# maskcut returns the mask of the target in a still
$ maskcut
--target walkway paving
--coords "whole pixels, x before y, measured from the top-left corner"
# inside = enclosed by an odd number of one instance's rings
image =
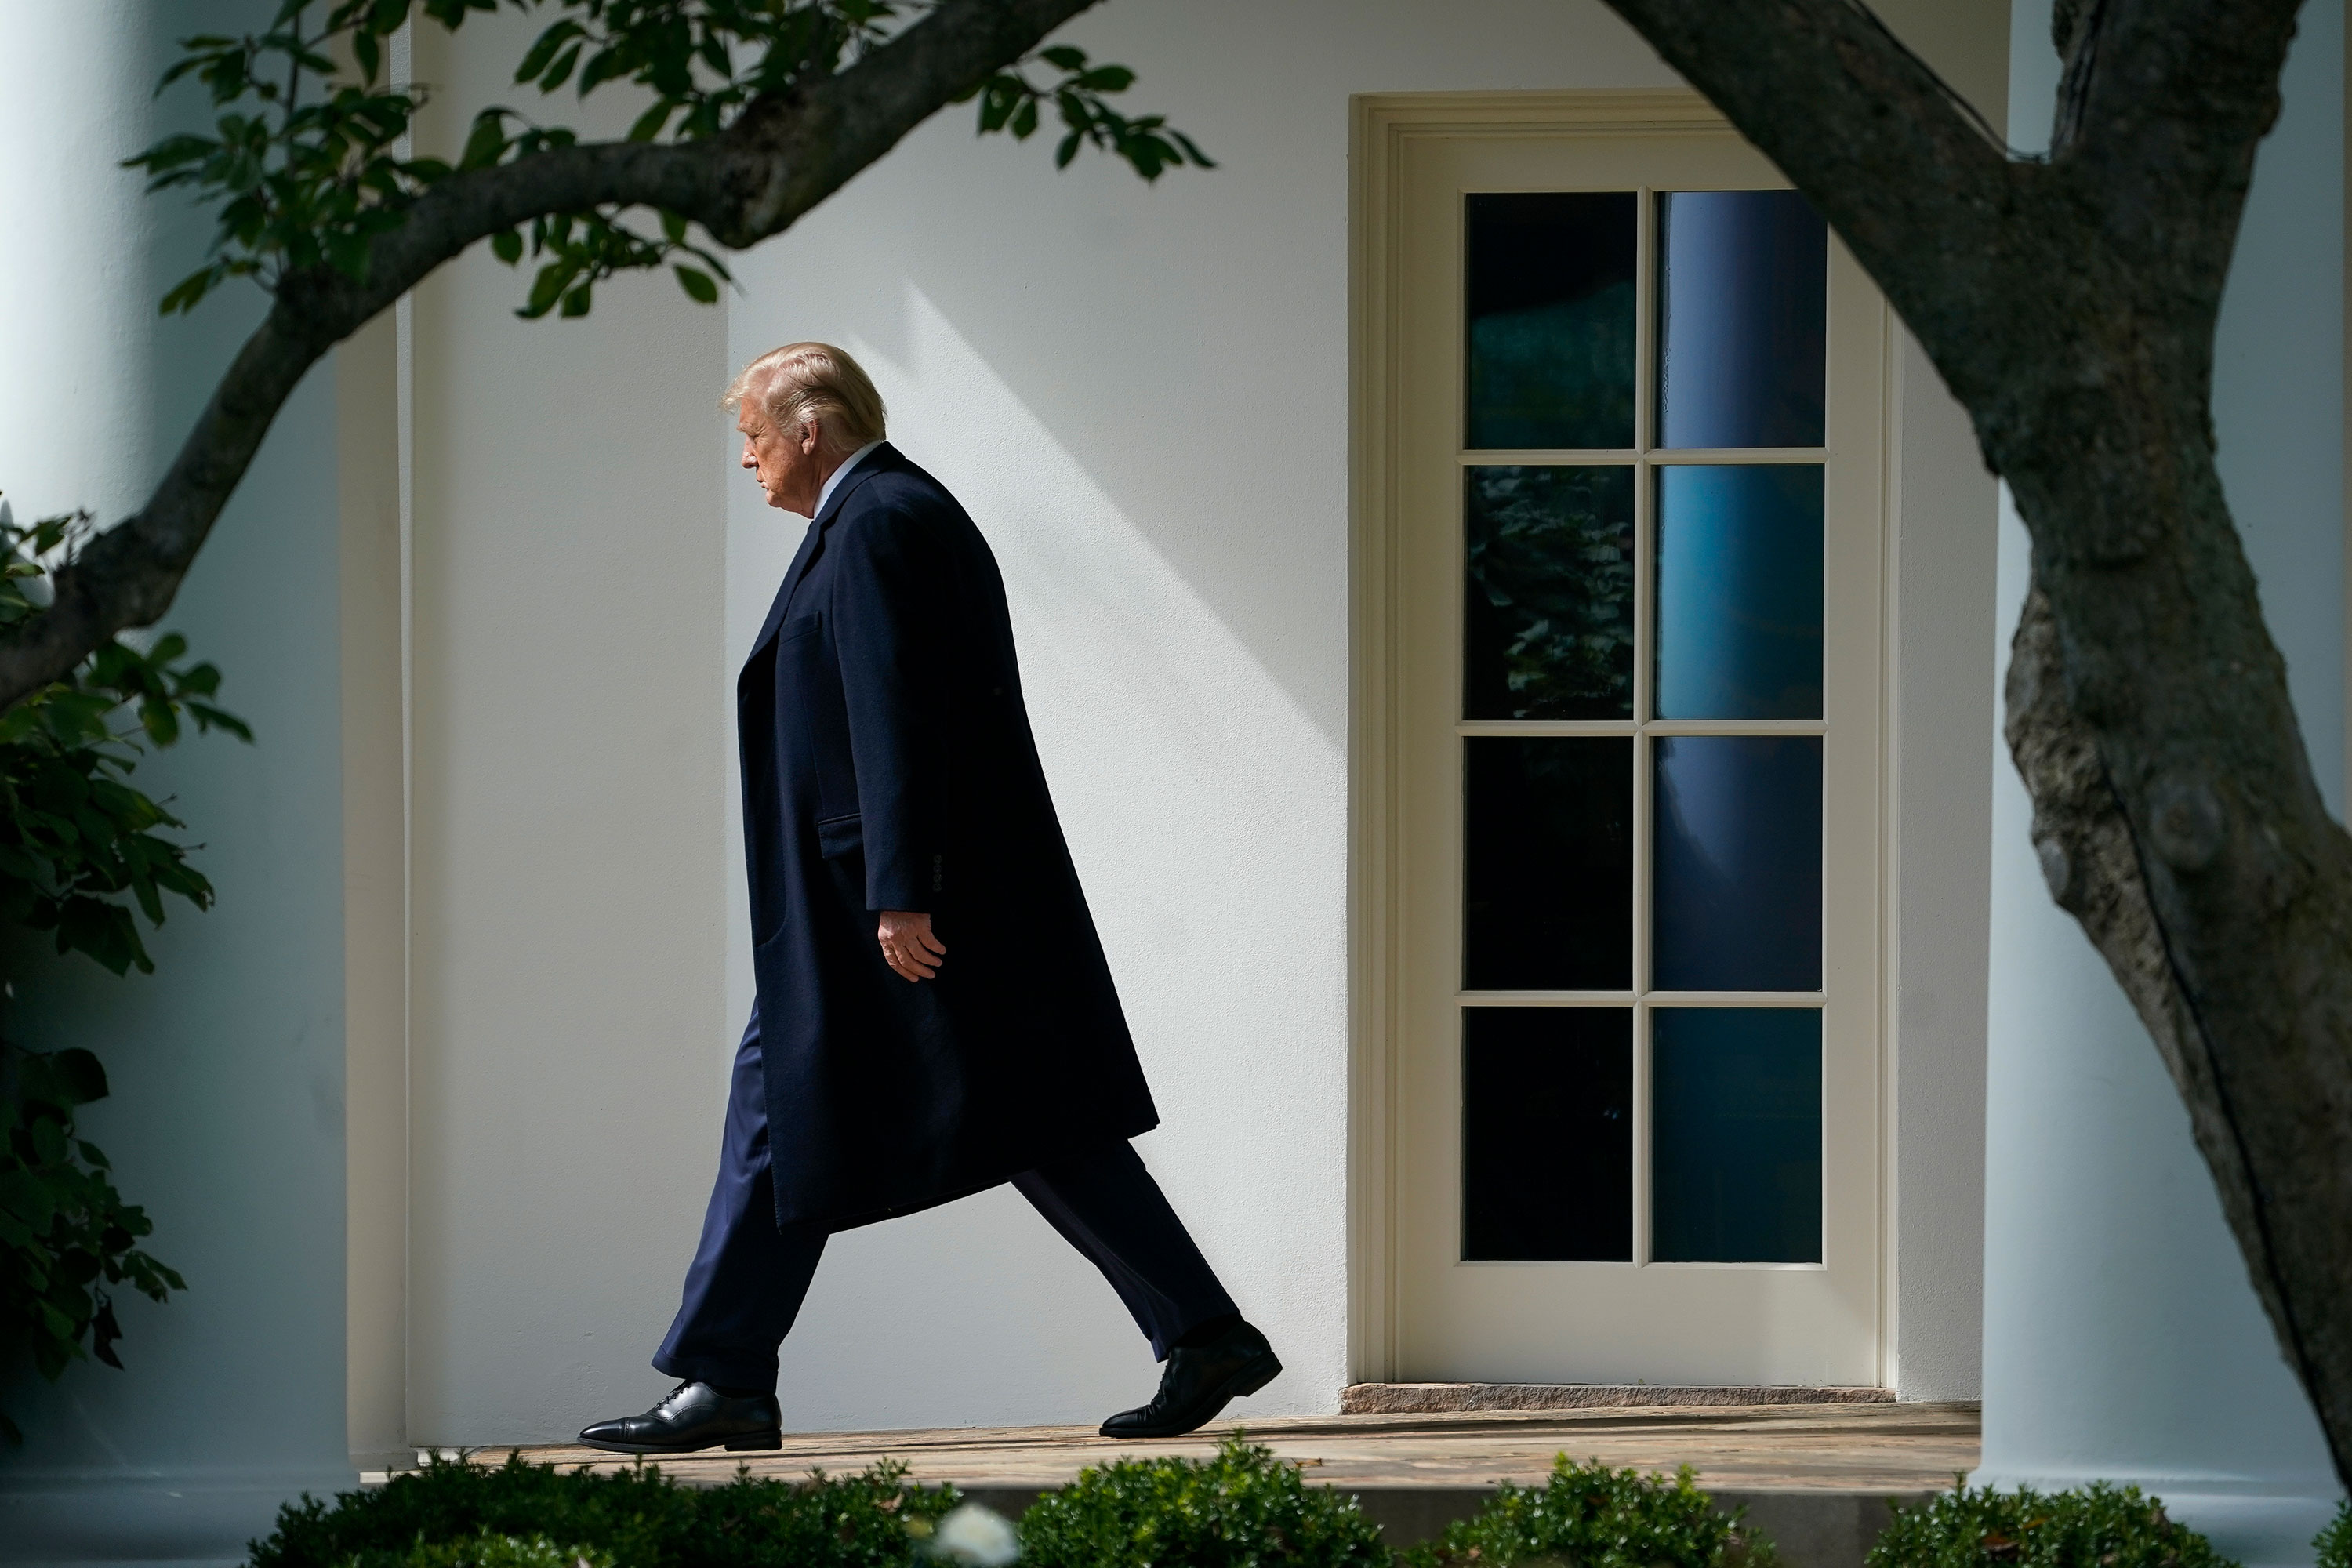
[[[1746,1504],[1751,1521],[1772,1535],[1790,1568],[1850,1568],[1885,1521],[1887,1499],[1909,1500],[1947,1489],[1979,1460],[1980,1420],[1973,1404],[1877,1404],[1483,1412],[1277,1418],[1246,1424],[1249,1436],[1300,1467],[1307,1479],[1355,1492],[1396,1545],[1423,1539],[1475,1509],[1496,1482],[1540,1483],[1558,1455],[1659,1472],[1686,1464],[1724,1505]],[[721,1483],[745,1463],[755,1476],[799,1479],[816,1469],[842,1475],[889,1458],[906,1465],[914,1481],[952,1484],[1011,1514],[1043,1490],[1067,1483],[1080,1468],[1128,1457],[1207,1456],[1233,1426],[1223,1423],[1178,1441],[1118,1444],[1075,1426],[788,1435],[780,1452],[694,1456],[661,1461],[664,1470],[689,1481]],[[611,1468],[628,1461],[576,1446],[521,1448],[525,1458],[564,1468]],[[500,1463],[510,1449],[477,1450],[475,1462]]]
[[[1660,1472],[1688,1463],[1707,1489],[1912,1494],[1948,1489],[1956,1473],[1975,1467],[1979,1445],[1977,1406],[1945,1404],[1631,1409],[1272,1418],[1247,1424],[1247,1433],[1320,1481],[1347,1488],[1490,1487],[1497,1481],[1539,1482],[1558,1454]],[[1177,1441],[1118,1443],[1076,1426],[788,1435],[780,1452],[696,1455],[660,1462],[680,1479],[720,1480],[746,1461],[754,1475],[799,1478],[818,1468],[837,1475],[895,1458],[919,1481],[994,1489],[1050,1488],[1068,1482],[1081,1468],[1127,1457],[1208,1456],[1233,1425],[1222,1423]],[[573,1446],[521,1449],[525,1458],[569,1468],[627,1463],[614,1456]],[[478,1451],[478,1461],[501,1461],[509,1449]]]

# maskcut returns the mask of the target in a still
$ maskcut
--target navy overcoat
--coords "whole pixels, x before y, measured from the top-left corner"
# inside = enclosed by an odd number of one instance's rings
[[[1003,580],[983,536],[945,488],[886,443],[845,475],[811,524],[738,681],[739,733],[758,1012],[778,1222],[844,1229],[975,1192],[1074,1150],[1149,1131],[1158,1119],[1049,794],[1024,708]],[[911,984],[888,970],[877,939],[877,912],[888,910],[928,911],[948,952],[936,978]]]

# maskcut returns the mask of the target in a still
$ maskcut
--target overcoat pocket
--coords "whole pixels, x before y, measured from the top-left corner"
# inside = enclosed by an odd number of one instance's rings
[[[826,859],[835,858],[859,851],[862,847],[862,819],[860,814],[853,813],[820,819],[816,825],[820,855]]]

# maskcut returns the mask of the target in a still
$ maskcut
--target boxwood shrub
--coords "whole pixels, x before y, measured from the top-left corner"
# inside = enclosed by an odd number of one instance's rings
[[[2352,1499],[2341,1503],[2333,1521],[2315,1538],[2315,1568],[2352,1568]]]
[[[560,1471],[511,1458],[499,1467],[439,1460],[372,1490],[346,1494],[331,1504],[309,1498],[282,1509],[275,1533],[251,1548],[250,1568],[901,1568],[914,1558],[908,1520],[937,1521],[960,1501],[953,1489],[906,1486],[903,1467],[885,1464],[854,1476],[800,1483],[739,1476],[718,1488],[681,1485],[650,1464],[606,1474]]]
[[[1509,1564],[1571,1563],[1580,1568],[1770,1568],[1778,1560],[1769,1540],[1744,1527],[1740,1514],[1719,1514],[1684,1466],[1673,1479],[1599,1464],[1575,1465],[1561,1455],[1545,1486],[1524,1489],[1504,1482],[1477,1517],[1454,1522],[1438,1541],[1415,1547],[1402,1556],[1407,1568],[1509,1568]]]
[[[1024,1514],[1019,1528],[1024,1568],[1390,1568],[1391,1555],[1350,1494],[1303,1484],[1297,1468],[1237,1433],[1222,1442],[1215,1458],[1202,1462],[1176,1458],[1129,1460],[1086,1469],[1067,1488],[1045,1495]]]
[[[2143,1495],[2137,1487],[2100,1483],[2060,1492],[1959,1488],[1916,1508],[1897,1509],[1893,1522],[1866,1556],[1865,1568],[2236,1568],[2203,1535],[2168,1518],[2159,1500]]]

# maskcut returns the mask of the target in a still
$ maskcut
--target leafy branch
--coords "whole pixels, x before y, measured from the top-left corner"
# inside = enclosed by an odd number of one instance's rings
[[[116,974],[153,970],[138,922],[163,923],[166,895],[207,909],[215,896],[210,882],[187,861],[193,847],[170,836],[185,824],[130,781],[145,752],[176,742],[186,721],[251,740],[248,726],[214,702],[221,677],[211,664],[186,662],[186,641],[173,633],[145,649],[110,639],[72,672],[0,714],[0,922],[53,934],[58,952],[82,952]],[[36,1370],[54,1381],[72,1361],[89,1356],[120,1369],[114,1344],[122,1335],[107,1286],[127,1286],[160,1302],[185,1281],[136,1246],[153,1227],[142,1208],[123,1203],[102,1150],[76,1133],[75,1111],[109,1092],[100,1063],[83,1048],[37,1054],[0,1040],[0,1343],[26,1346]],[[91,528],[88,513],[51,518],[20,529],[0,506],[0,630],[37,616],[49,600],[53,570],[70,564]],[[0,1436],[20,1441],[16,1426],[0,1414]]]
[[[373,239],[397,228],[424,193],[456,174],[508,165],[578,144],[576,133],[497,105],[477,114],[457,163],[401,155],[427,93],[420,85],[383,82],[386,39],[409,21],[415,0],[284,0],[269,28],[257,35],[191,37],[157,90],[193,76],[220,111],[211,134],[174,134],[125,162],[150,174],[152,190],[184,188],[220,211],[211,255],[163,298],[164,313],[186,312],[228,279],[250,277],[275,292],[288,276],[324,265],[365,283]],[[936,0],[506,0],[514,11],[561,10],[522,57],[514,81],[550,95],[571,84],[580,98],[613,81],[634,84],[650,99],[626,140],[686,145],[719,138],[758,101],[779,99],[809,79],[830,78],[904,33],[908,20],[937,9]],[[540,261],[521,317],[587,314],[595,285],[620,273],[670,266],[689,298],[710,304],[731,275],[712,247],[689,238],[689,218],[658,207],[655,232],[631,226],[617,202],[546,213],[491,237],[494,254],[513,267],[528,253]],[[1158,115],[1127,118],[1106,101],[1135,81],[1128,67],[1090,64],[1081,49],[1048,46],[997,71],[956,100],[980,97],[979,131],[1029,138],[1051,101],[1066,127],[1055,161],[1065,167],[1088,144],[1125,161],[1149,183],[1171,167],[1214,165],[1193,142]],[[502,0],[422,0],[425,16],[451,29]],[[1026,68],[1040,60],[1061,74],[1044,85],[1030,81]]]

